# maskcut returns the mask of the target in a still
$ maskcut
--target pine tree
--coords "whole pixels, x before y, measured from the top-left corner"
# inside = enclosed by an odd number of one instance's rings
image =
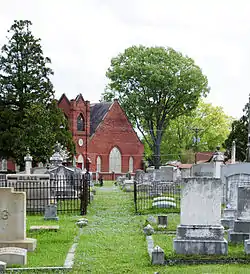
[[[51,61],[48,57],[44,57],[41,45],[41,40],[34,37],[30,29],[32,23],[27,20],[15,21],[8,32],[10,35],[6,44],[2,48],[0,56],[0,154],[3,157],[12,158],[16,159],[18,163],[21,163],[28,147],[37,161],[45,161],[51,154],[58,135],[64,135],[64,138],[61,137],[61,141],[70,145],[71,150],[74,151],[72,137],[69,133],[66,125],[62,131],[60,128],[60,124],[65,123],[63,114],[59,109],[55,111],[54,92],[53,84],[49,78],[54,74],[50,67]]]

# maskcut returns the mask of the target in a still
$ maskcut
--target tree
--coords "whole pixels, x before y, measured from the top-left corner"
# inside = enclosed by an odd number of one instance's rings
[[[74,150],[72,137],[69,133],[63,113],[57,107],[54,97],[54,90],[50,78],[53,74],[52,69],[48,66],[52,63],[48,57],[44,57],[40,42],[41,40],[34,37],[31,32],[30,27],[32,23],[26,20],[15,21],[9,31],[10,36],[6,44],[2,48],[0,56],[0,156],[8,158],[14,158],[19,164],[23,162],[23,157],[26,153],[28,146],[36,161],[44,161],[49,158],[53,150],[53,146],[58,139],[72,151]],[[64,131],[60,128],[64,123]]]
[[[160,167],[160,146],[164,132],[170,121],[175,119],[180,116],[188,113],[196,107],[201,96],[206,95],[209,91],[207,78],[202,73],[201,69],[196,65],[192,59],[184,56],[171,48],[156,47],[132,46],[111,60],[111,65],[106,74],[110,81],[103,95],[103,100],[110,100],[116,96],[132,123],[137,127],[153,154],[153,161],[156,168]]]
[[[230,133],[230,128],[233,118],[225,114],[222,108],[217,106],[216,107],[211,104],[200,101],[197,108],[192,111],[189,115],[183,115],[172,121],[171,121],[164,134],[161,146],[161,156],[165,163],[167,160],[179,160],[183,163],[187,162],[191,163],[194,158],[194,151],[214,151],[218,145],[222,146],[222,145]],[[195,129],[198,129],[198,133],[196,137]],[[198,140],[194,139],[198,136]]]
[[[236,145],[236,160],[241,161],[245,161],[246,159],[246,154],[248,135],[248,125],[247,112],[246,107],[244,110],[245,114],[238,120],[233,121],[231,129],[231,131],[228,137],[225,141],[223,145],[223,146],[228,152],[230,158],[231,156],[232,142],[235,141]]]

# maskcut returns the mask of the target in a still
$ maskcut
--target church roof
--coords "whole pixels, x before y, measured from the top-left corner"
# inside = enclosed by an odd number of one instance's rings
[[[98,103],[91,105],[90,110],[90,135],[92,135],[96,130],[98,126],[101,122],[108,111],[110,107],[112,104],[112,102],[100,102],[102,103]]]

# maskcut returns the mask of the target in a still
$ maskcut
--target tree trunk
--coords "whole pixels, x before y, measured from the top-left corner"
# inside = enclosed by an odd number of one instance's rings
[[[153,160],[155,168],[155,169],[159,169],[160,165],[161,165],[160,150],[160,141],[157,141],[154,145],[154,151]]]

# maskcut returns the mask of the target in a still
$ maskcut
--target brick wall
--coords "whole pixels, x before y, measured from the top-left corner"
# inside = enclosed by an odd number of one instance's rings
[[[90,140],[88,148],[88,156],[91,160],[92,164],[90,170],[95,172],[96,168],[96,160],[99,155],[102,160],[102,167],[101,171],[105,172],[109,172],[109,155],[111,150],[115,146],[120,150],[122,157],[122,165],[121,172],[128,172],[129,168],[129,159],[131,155],[133,158],[134,166],[134,170],[141,168],[143,152],[144,152],[144,147],[127,118],[127,117],[116,100],[106,115],[102,123],[100,124],[95,133]]]

